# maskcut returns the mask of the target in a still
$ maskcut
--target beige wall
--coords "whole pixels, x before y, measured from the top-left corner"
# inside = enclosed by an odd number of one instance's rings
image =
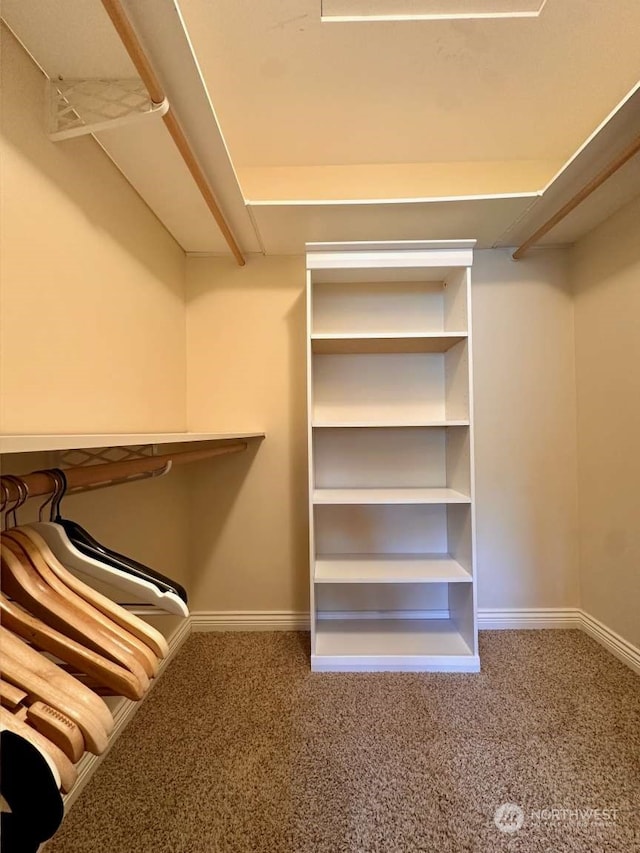
[[[164,431],[185,429],[184,254],[92,138],[84,137],[53,144],[44,133],[44,77],[6,29],[2,27],[2,121],[0,159],[2,172],[0,285],[2,313],[0,329],[0,386],[2,391],[1,432],[61,432]]]
[[[476,251],[472,274],[473,304],[476,487],[479,591],[479,606],[490,608],[567,607],[578,606],[576,432],[573,308],[567,273],[566,251],[534,251],[527,259],[514,263],[508,250]]]
[[[589,613],[636,646],[640,646],[640,451],[638,443],[640,436],[640,202],[639,198],[581,240],[573,249],[571,273],[575,291],[575,307],[580,517],[580,573],[582,606]]]
[[[183,252],[91,137],[52,143],[44,133],[44,77],[4,27],[2,31],[2,122],[0,138],[1,199],[0,264],[0,430],[5,433],[170,431],[185,429],[186,373]],[[186,479],[180,472],[164,480],[132,484],[65,499],[65,510],[101,540],[188,585]],[[21,453],[0,459],[3,472],[24,473],[57,462],[53,457]],[[33,500],[18,518],[28,520],[35,511]],[[164,616],[163,627],[168,631],[176,620]]]
[[[198,430],[214,422],[222,428],[264,429],[268,437],[253,459],[244,456],[230,457],[191,471],[191,563],[194,567],[194,608],[205,610],[308,610],[304,261],[303,257],[256,257],[243,270],[224,259],[187,259],[188,428]],[[473,272],[476,384],[476,434],[479,590],[481,607],[561,607],[578,605],[576,526],[576,456],[573,315],[563,252],[534,253],[533,259],[515,264],[506,251],[478,251]]]
[[[188,425],[194,431],[213,423],[222,430],[264,430],[268,436],[256,452],[223,458],[205,466],[191,466],[191,562],[198,574],[193,589],[195,610],[308,610],[308,545],[307,520],[304,259],[300,257],[251,257],[244,269],[227,259],[187,259]]]

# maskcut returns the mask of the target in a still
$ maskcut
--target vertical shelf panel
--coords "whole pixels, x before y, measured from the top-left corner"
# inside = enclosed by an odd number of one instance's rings
[[[467,267],[453,270],[445,284],[443,299],[443,327],[445,331],[469,330],[469,314],[467,298],[467,284],[469,280],[469,272]]]
[[[469,347],[468,340],[457,344],[446,352],[443,356],[444,366],[444,383],[445,417],[449,420],[458,420],[470,417],[470,396],[469,392],[470,382],[469,357]]]

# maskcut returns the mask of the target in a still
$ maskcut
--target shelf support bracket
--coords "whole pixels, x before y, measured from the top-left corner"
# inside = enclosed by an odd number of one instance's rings
[[[168,112],[170,106],[166,97],[158,104],[152,102],[141,78],[111,79],[91,79],[49,80],[47,84],[48,90],[48,136],[53,141],[59,141],[83,135],[95,133],[163,116]]]

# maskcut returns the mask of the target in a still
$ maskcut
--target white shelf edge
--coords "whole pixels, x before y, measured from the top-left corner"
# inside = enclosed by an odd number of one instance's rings
[[[432,488],[352,488],[330,489],[313,489],[313,505],[374,505],[409,504],[428,505],[451,504],[471,504],[470,496],[449,488],[441,487]]]
[[[314,584],[370,584],[375,583],[392,584],[421,583],[473,583],[472,574],[453,558],[446,554],[398,554],[378,555],[364,554],[360,555],[346,554],[342,555],[318,555],[314,562]],[[324,577],[317,573],[326,572]],[[332,569],[336,574],[331,574]]]
[[[260,432],[217,433],[196,433],[184,432],[186,433],[73,434],[10,434],[0,435],[0,454],[35,452],[110,447],[198,442],[212,442],[234,440],[264,438],[266,433]]]
[[[311,655],[311,671],[316,672],[444,672],[477,673],[481,672],[479,655],[390,655],[386,656],[378,655],[326,655],[317,653]]]
[[[375,422],[369,421],[313,421],[311,425],[313,429],[360,428],[372,429],[381,428],[395,428],[399,429],[408,428],[433,428],[456,427],[467,427],[471,424],[469,419],[460,420],[428,421],[416,420],[385,422],[379,421]]]
[[[312,333],[311,340],[347,340],[406,339],[410,340],[417,339],[446,339],[454,337],[468,338],[469,334],[468,331],[447,331],[425,332],[365,332],[345,333],[341,332],[337,333],[325,332]]]
[[[425,240],[375,241],[341,242],[309,242],[305,243],[306,252],[339,251],[351,251],[355,252],[401,250],[411,249],[418,250],[427,249],[472,248],[478,243],[476,239],[454,239],[450,240],[433,241]]]
[[[306,263],[308,270],[338,269],[360,269],[379,268],[400,270],[408,268],[427,269],[431,267],[470,267],[473,262],[473,246],[467,245],[448,245],[441,248],[420,249],[416,248],[398,250],[378,249],[367,249],[357,252],[340,249],[330,250],[307,250]]]
[[[403,332],[399,333],[388,332],[372,333],[331,333],[324,332],[311,335],[311,347],[313,356],[361,354],[397,354],[410,353],[443,356],[456,346],[468,341],[468,332],[414,333]]]

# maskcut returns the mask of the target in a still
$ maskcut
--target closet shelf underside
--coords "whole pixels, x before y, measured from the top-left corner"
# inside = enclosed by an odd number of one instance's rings
[[[468,332],[405,333],[399,332],[378,333],[315,333],[311,335],[311,351],[316,354],[335,354],[420,353],[444,353],[457,344],[467,339]]]

